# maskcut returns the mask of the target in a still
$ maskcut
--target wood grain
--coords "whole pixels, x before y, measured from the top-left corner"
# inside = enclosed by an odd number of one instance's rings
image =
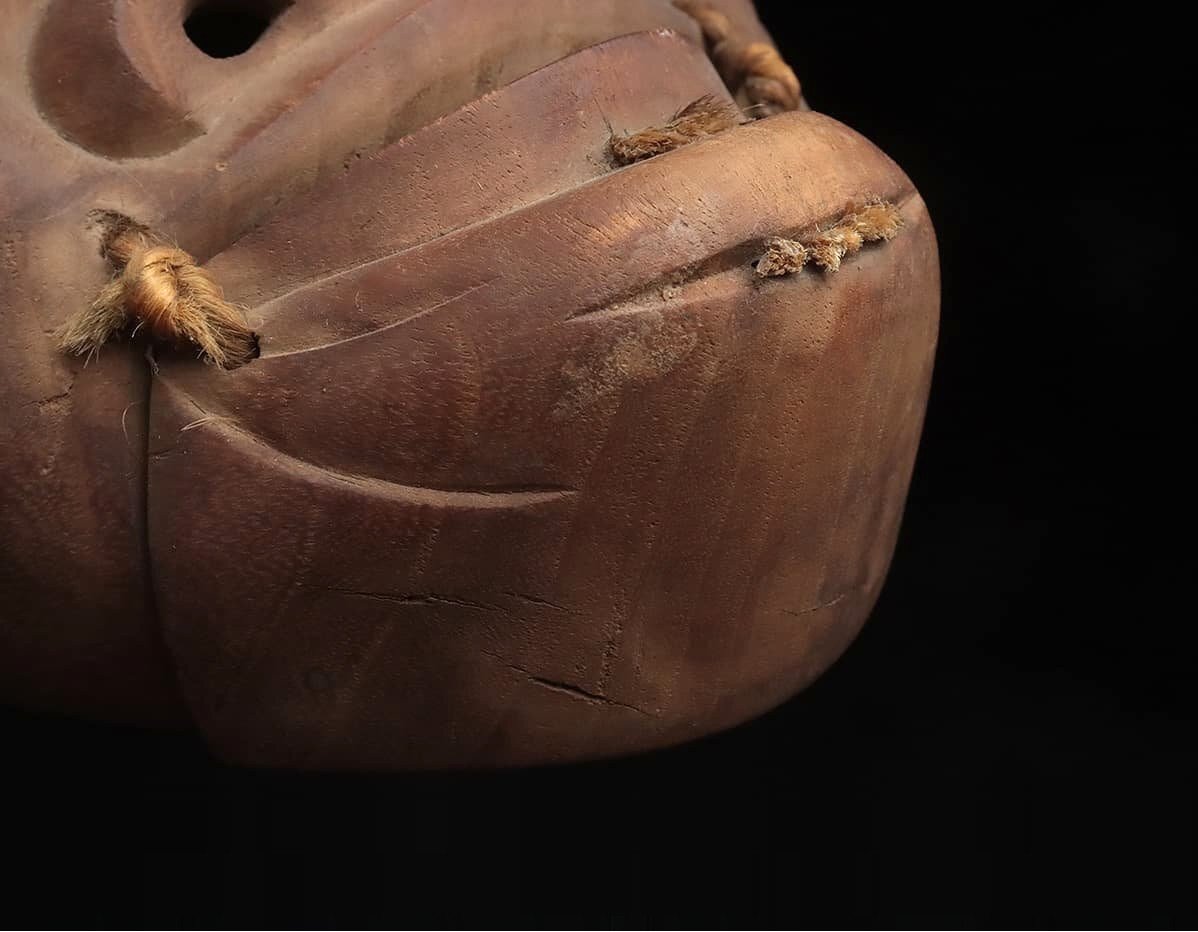
[[[2,68],[35,76],[30,95],[0,96],[0,194],[5,197],[3,392],[12,412],[0,428],[0,594],[0,693],[9,701],[128,721],[191,723],[225,759],[265,766],[372,769],[504,766],[622,754],[685,740],[745,720],[803,688],[838,656],[866,618],[889,564],[918,442],[935,344],[939,286],[935,237],[919,194],[886,155],[837,121],[805,110],[755,122],[622,169],[610,163],[608,136],[656,124],[705,93],[729,99],[690,19],[665,2],[501,4],[465,0],[296,3],[246,56],[202,62],[175,31],[183,6],[109,1],[111,31],[92,58],[53,2],[13,14],[21,57]],[[48,335],[106,276],[86,215],[93,209],[118,210],[153,226],[201,259],[262,335],[262,358],[231,373],[168,354],[151,380],[138,346],[112,345],[91,366],[56,354]],[[906,226],[896,238],[847,257],[841,271],[763,280],[751,267],[765,239],[815,230],[870,196],[899,203]],[[85,68],[129,67],[164,126],[136,159],[97,129],[97,100],[51,86],[68,48]],[[749,34],[760,28],[746,3],[727,6]],[[67,35],[47,60],[38,51],[51,29]],[[178,136],[178,113],[201,130]]]

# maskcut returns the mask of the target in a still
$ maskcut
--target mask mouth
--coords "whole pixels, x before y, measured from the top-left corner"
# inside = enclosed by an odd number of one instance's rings
[[[209,57],[220,59],[238,56],[250,50],[282,12],[291,5],[290,0],[200,0],[183,21],[183,29],[192,44]]]

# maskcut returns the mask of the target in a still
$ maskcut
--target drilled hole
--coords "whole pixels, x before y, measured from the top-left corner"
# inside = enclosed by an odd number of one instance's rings
[[[184,31],[192,43],[208,56],[215,58],[228,58],[245,53],[256,43],[273,21],[291,3],[277,0],[202,0],[192,10],[183,23]]]

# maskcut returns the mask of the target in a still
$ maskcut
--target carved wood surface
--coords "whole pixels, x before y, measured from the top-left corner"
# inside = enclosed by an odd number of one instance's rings
[[[691,19],[666,2],[296,1],[244,56],[209,60],[182,33],[183,0],[152,6],[117,0],[80,7],[61,1],[12,5],[0,88],[0,202],[3,212],[0,469],[0,695],[14,702],[127,721],[195,725],[222,757],[260,765],[372,769],[506,765],[604,756],[670,744],[745,720],[804,687],[839,655],[865,619],[885,576],[918,443],[935,341],[939,286],[935,238],[922,201],[898,166],[849,128],[809,110],[775,116],[618,170],[605,149],[611,133],[657,124],[704,93],[729,98]],[[115,343],[89,364],[57,353],[50,334],[108,275],[88,213],[115,209],[159,230],[201,260],[262,334],[262,358],[230,373],[170,354],[152,377],[139,347]],[[840,272],[761,279],[751,268],[763,239],[817,229],[869,196],[898,203],[906,224],[896,239],[849,256]],[[745,33],[764,37],[747,3],[725,5]]]

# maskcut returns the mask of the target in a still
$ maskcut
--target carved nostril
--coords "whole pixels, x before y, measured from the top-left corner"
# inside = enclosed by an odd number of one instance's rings
[[[28,60],[29,78],[36,106],[45,120],[65,139],[90,152],[112,159],[153,157],[174,151],[204,132],[175,92],[174,82],[155,80],[160,76],[143,68],[144,63],[158,60],[165,37],[146,25],[146,20],[121,12],[135,5],[130,0],[80,3],[76,0],[51,0],[46,9]]]
[[[183,29],[193,44],[208,56],[215,58],[229,58],[245,53],[254,45],[274,20],[291,3],[268,0],[202,0],[192,10],[183,23]]]

